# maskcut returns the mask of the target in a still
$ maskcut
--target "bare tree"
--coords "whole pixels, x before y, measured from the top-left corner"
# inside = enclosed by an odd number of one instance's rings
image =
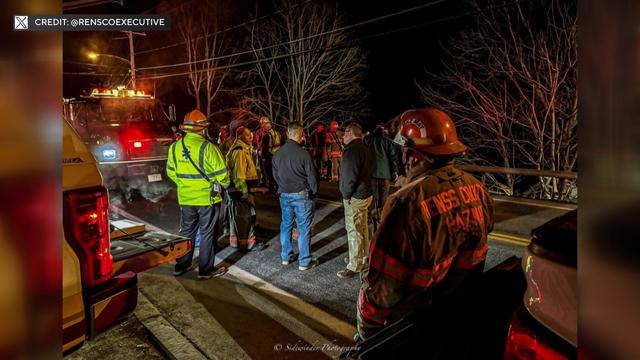
[[[424,100],[428,105],[442,108],[454,117],[463,138],[471,147],[469,161],[479,164],[503,167],[526,167],[562,171],[575,171],[577,166],[577,92],[576,88],[577,68],[576,25],[575,5],[565,1],[547,0],[525,5],[521,3],[509,8],[498,6],[491,1],[482,5],[475,3],[480,13],[476,27],[453,40],[448,45],[450,61],[443,64],[444,70],[439,73],[429,73],[427,82],[418,85]],[[541,177],[524,192],[516,177],[509,175],[502,176],[486,175],[492,188],[507,195],[532,195],[538,198],[565,200],[577,196],[575,182],[564,179]],[[492,11],[480,10],[492,7]]]
[[[288,0],[281,3],[283,11],[262,24],[254,24],[250,31],[250,44],[256,62],[254,66],[243,74],[248,84],[246,97],[250,100],[251,111],[259,115],[266,115],[278,123],[295,122],[308,126],[315,120],[330,117],[335,118],[363,111],[365,98],[362,83],[365,67],[365,57],[360,47],[350,42],[350,33],[338,30],[344,24],[336,9],[329,5],[310,2],[293,7]]]
[[[188,75],[187,86],[189,94],[195,99],[197,108],[202,110],[209,118],[212,114],[212,109],[214,102],[221,91],[225,80],[231,71],[227,68],[220,68],[224,60],[227,65],[229,57],[220,60],[220,56],[224,54],[226,49],[223,32],[219,31],[220,17],[223,13],[222,10],[223,2],[212,0],[200,0],[180,5],[177,22],[181,35],[186,44]]]

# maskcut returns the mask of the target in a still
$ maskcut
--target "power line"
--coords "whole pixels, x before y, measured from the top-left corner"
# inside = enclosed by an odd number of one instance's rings
[[[68,76],[125,76],[129,74],[123,73],[124,74],[112,73],[106,73],[86,72],[63,72],[63,75]]]
[[[480,14],[487,11],[491,11],[506,7],[521,2],[517,0],[516,1],[465,13],[451,16],[431,21],[392,30],[362,37],[351,41],[346,44],[334,45],[335,46],[313,49],[308,49],[292,53],[279,55],[268,58],[221,66],[178,73],[170,73],[148,76],[141,76],[141,79],[147,80],[150,79],[158,79],[188,75],[192,73],[199,73],[207,71],[213,71],[245,66],[273,60],[277,60],[316,51],[328,51],[358,46],[359,42],[387,35],[414,29],[465,17],[467,16]]]
[[[232,54],[225,55],[193,61],[174,64],[170,64],[138,68],[138,70],[148,70],[182,66],[204,62],[220,60],[222,59],[244,55],[266,50],[307,40],[322,36],[344,31],[379,21],[392,17],[412,12],[443,3],[451,0],[438,0],[381,16],[369,19],[353,24],[315,34],[300,38],[260,48],[248,50]]]
[[[287,10],[294,9],[292,8],[308,3],[314,0],[306,0],[301,2],[284,9],[281,9],[272,13],[258,17],[249,21],[232,26],[216,32],[212,34],[205,35],[194,38],[196,40],[213,36],[245,26],[275,15]],[[187,41],[183,41],[163,46],[137,52],[137,54],[143,54],[163,50],[182,45],[187,43]],[[178,7],[182,7],[185,5],[183,4]]]
[[[82,62],[78,61],[66,60],[63,62],[66,64],[70,64],[82,66],[93,67],[100,67],[113,68],[113,66],[112,65],[108,65],[95,63]],[[127,69],[129,69],[128,66]]]

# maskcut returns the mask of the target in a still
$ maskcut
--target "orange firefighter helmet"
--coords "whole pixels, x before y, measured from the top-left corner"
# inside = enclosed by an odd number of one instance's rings
[[[339,125],[337,121],[331,121],[330,124],[330,130],[333,131],[337,131],[339,127]]]
[[[184,119],[183,124],[180,125],[180,128],[185,131],[197,132],[201,131],[206,128],[209,124],[207,117],[200,110],[196,109],[185,115]]]
[[[461,154],[467,151],[468,147],[459,141],[454,123],[448,115],[440,110],[433,108],[418,109],[409,110],[403,113],[400,118],[400,128],[396,137],[396,142],[405,145],[415,148],[429,155],[442,156],[453,156]]]

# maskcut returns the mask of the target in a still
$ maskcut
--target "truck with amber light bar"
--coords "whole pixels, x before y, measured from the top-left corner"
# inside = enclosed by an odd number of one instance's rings
[[[91,90],[88,95],[83,95],[77,98],[64,99],[64,116],[82,138],[96,158],[107,187],[112,190],[120,189],[129,201],[131,197],[131,189],[139,188],[163,182],[167,156],[169,146],[173,140],[173,134],[169,125],[170,118],[174,111],[165,112],[162,103],[152,95],[148,94],[141,90],[126,89],[123,85],[115,88],[96,88]]]

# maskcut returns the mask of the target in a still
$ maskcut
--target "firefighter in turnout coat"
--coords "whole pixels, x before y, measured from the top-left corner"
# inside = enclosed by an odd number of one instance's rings
[[[226,214],[229,220],[229,243],[233,247],[255,251],[265,249],[265,244],[257,243],[255,233],[256,217],[254,193],[259,179],[256,167],[252,157],[253,150],[252,146],[253,134],[247,127],[241,127],[237,129],[236,140],[227,153],[227,165],[230,173],[233,186],[229,188],[227,201]]]
[[[481,274],[488,249],[487,237],[493,227],[494,220],[492,199],[484,185],[471,175],[456,168],[453,159],[467,151],[467,147],[459,141],[452,121],[444,112],[431,108],[407,111],[402,115],[400,128],[395,141],[410,148],[418,162],[411,171],[408,184],[390,196],[384,208],[381,223],[371,243],[368,266],[362,276],[363,282],[357,301],[357,318],[358,336],[362,341],[384,327],[417,311],[431,302],[424,297],[433,297],[433,287],[439,283],[437,290],[444,287],[462,287],[467,279]]]

